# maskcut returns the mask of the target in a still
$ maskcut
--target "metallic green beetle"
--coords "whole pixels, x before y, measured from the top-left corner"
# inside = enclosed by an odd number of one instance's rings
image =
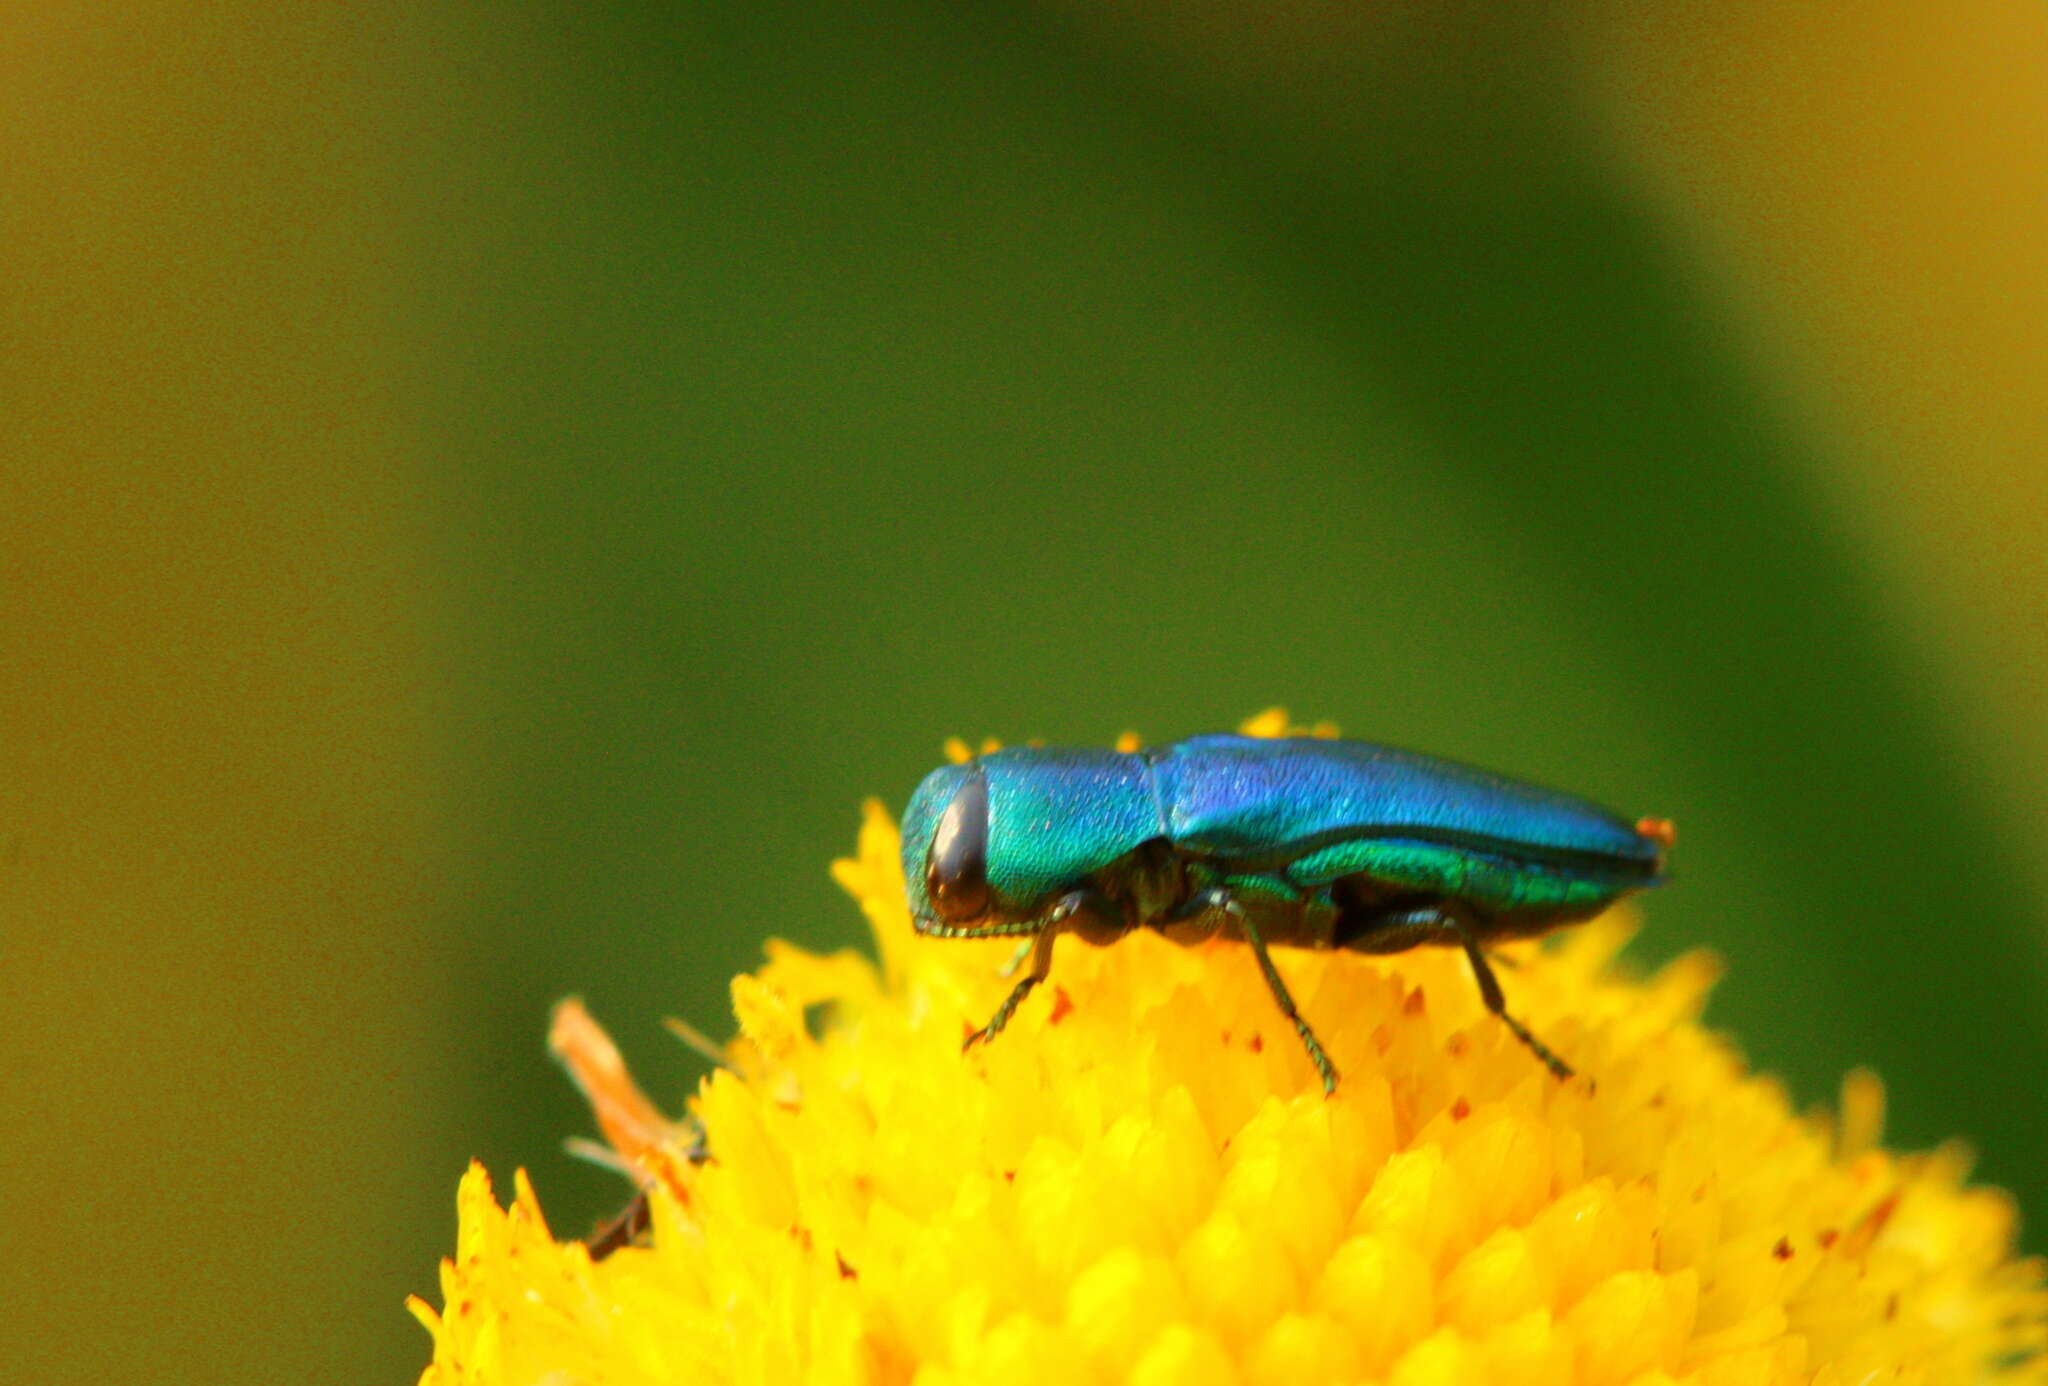
[[[917,789],[904,813],[903,849],[908,901],[918,931],[943,938],[1029,936],[1030,968],[970,1044],[992,1038],[1049,970],[1054,940],[1064,932],[1100,946],[1146,926],[1184,943],[1221,934],[1248,943],[1282,1012],[1293,1023],[1329,1092],[1339,1076],[1271,962],[1269,944],[1387,954],[1430,943],[1464,948],[1487,1007],[1561,1079],[1572,1070],[1510,1015],[1483,948],[1590,918],[1628,892],[1659,884],[1672,828],[1663,820],[1630,821],[1585,801],[1440,759],[1357,741],[1218,734],[1137,751],[1008,748],[935,770]]]

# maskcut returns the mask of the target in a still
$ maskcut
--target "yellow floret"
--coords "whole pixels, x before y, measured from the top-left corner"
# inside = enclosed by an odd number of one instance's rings
[[[1063,949],[1051,982],[996,1043],[961,1054],[961,1040],[1008,988],[996,974],[1011,945],[916,938],[905,913],[895,827],[870,804],[855,857],[834,867],[874,927],[881,963],[771,944],[767,965],[732,984],[741,1034],[692,1104],[693,1122],[669,1122],[636,1093],[600,1030],[574,1005],[557,1017],[557,1043],[592,1095],[609,1139],[650,1188],[652,1238],[601,1260],[550,1233],[523,1173],[502,1209],[480,1167],[461,1182],[459,1250],[442,1268],[443,1309],[412,1303],[436,1344],[422,1385],[913,1383],[930,1386],[1066,1383],[1396,1384],[1801,1383],[2048,1381],[2041,1265],[2011,1258],[2014,1212],[2002,1193],[1965,1186],[1961,1153],[1898,1157],[1875,1147],[1883,1100],[1873,1078],[1851,1078],[1838,1124],[1794,1117],[1782,1092],[1696,1023],[1716,968],[1696,955],[1639,984],[1609,968],[1629,925],[1610,915],[1548,949],[1511,949],[1513,1004],[1582,1074],[1559,1084],[1482,1007],[1459,955],[1424,951],[1384,959],[1281,951],[1279,966],[1346,1077],[1328,1100],[1244,949],[1227,943],[1183,951],[1144,931],[1106,949]],[[823,1004],[828,1019],[815,1037],[804,1015]]]

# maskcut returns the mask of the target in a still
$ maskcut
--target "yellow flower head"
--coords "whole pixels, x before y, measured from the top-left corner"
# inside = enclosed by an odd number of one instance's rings
[[[557,1014],[556,1043],[591,1095],[605,1133],[650,1193],[650,1236],[601,1259],[550,1234],[524,1173],[502,1209],[480,1167],[461,1182],[459,1252],[442,1266],[443,1309],[411,1305],[436,1342],[422,1385],[967,1383],[1398,1383],[1814,1383],[2048,1381],[2042,1266],[2010,1257],[2015,1214],[2002,1193],[1962,1186],[1968,1159],[1957,1149],[1900,1157],[1875,1148],[1883,1098],[1873,1077],[1851,1078],[1837,1122],[1795,1118],[1783,1093],[1695,1022],[1715,967],[1695,954],[1638,983],[1609,968],[1629,928],[1613,915],[1571,933],[1557,949],[1511,948],[1513,1004],[1582,1074],[1560,1084],[1482,1007],[1459,954],[1426,950],[1387,958],[1281,951],[1277,961],[1345,1077],[1329,1099],[1242,946],[1176,947],[1144,930],[1106,949],[1066,948],[1050,982],[995,1043],[962,1055],[961,1042],[1009,988],[998,974],[1010,943],[918,939],[906,915],[895,825],[871,803],[855,857],[834,868],[873,926],[881,964],[771,943],[766,967],[732,984],[740,1031],[682,1121],[669,1121],[637,1092],[601,1031],[572,1003]]]

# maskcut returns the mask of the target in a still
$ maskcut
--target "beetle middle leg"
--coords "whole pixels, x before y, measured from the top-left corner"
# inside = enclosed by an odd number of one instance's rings
[[[1313,1030],[1302,1016],[1275,965],[1250,911],[1238,902],[1227,888],[1218,886],[1198,892],[1174,913],[1176,918],[1192,918],[1210,911],[1226,913],[1232,917],[1249,945],[1279,1010],[1293,1024],[1321,1080],[1326,1096],[1335,1092],[1340,1075]]]
[[[1449,899],[1417,903],[1391,902],[1364,907],[1349,905],[1340,916],[1335,934],[1336,946],[1373,954],[1393,953],[1424,945],[1454,945],[1464,949],[1485,1005],[1560,1081],[1573,1078],[1573,1070],[1506,1010],[1503,993],[1479,940],[1480,922],[1468,909]]]

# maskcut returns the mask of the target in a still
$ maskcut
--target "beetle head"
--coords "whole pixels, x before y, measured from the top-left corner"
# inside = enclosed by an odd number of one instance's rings
[[[919,931],[992,929],[1036,920],[1059,898],[1161,831],[1159,814],[1141,758],[1115,751],[1017,747],[1000,750],[932,772],[916,790],[904,812],[902,848],[908,903]],[[1113,894],[1126,882],[1096,879],[1095,884]]]
[[[906,808],[902,826],[902,852],[908,905],[917,927],[971,925],[987,915],[990,895],[987,876],[988,792],[985,771],[977,760],[935,769],[918,787]]]

